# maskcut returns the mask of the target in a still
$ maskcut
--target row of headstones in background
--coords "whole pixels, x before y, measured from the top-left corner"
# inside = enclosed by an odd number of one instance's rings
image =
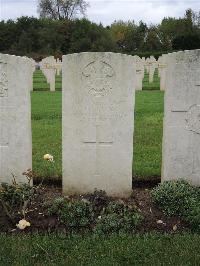
[[[62,112],[63,144],[62,150],[63,154],[63,191],[67,194],[93,192],[94,188],[106,190],[109,195],[126,197],[130,195],[132,188],[132,166],[133,144],[134,104],[136,81],[136,59],[131,56],[109,53],[83,53],[79,54],[63,56],[63,108]],[[165,56],[166,70],[166,84],[164,120],[163,155],[162,180],[183,178],[195,185],[200,185],[200,119],[200,50],[195,50],[169,54]],[[26,182],[22,172],[31,167],[31,129],[30,96],[27,89],[31,77],[30,61],[23,58],[7,55],[0,55],[0,155],[0,182],[11,182],[12,173],[16,176],[16,180]]]
[[[55,91],[55,78],[56,74],[59,76],[62,70],[62,62],[58,59],[56,59],[52,56],[49,57],[45,58],[40,62],[41,69],[43,73],[47,80],[47,84],[48,82],[50,85],[50,91]]]
[[[157,67],[158,68],[158,72],[160,79],[160,84],[161,90],[165,90],[165,83],[166,83],[165,79],[166,65],[164,62],[165,55],[159,57],[158,61],[152,56],[151,56],[145,60],[144,56],[142,59],[138,56],[134,56],[134,57],[136,61],[136,90],[142,90],[142,88],[145,71],[149,74],[149,83],[152,83],[154,78],[154,74]],[[59,75],[62,70],[62,63],[58,58],[57,60],[52,56],[45,58],[41,61],[40,66],[41,64],[41,69],[48,82],[50,85],[50,91],[55,91],[55,74]]]
[[[161,90],[165,91],[166,85],[166,65],[165,61],[166,55],[161,55],[163,56],[159,57],[158,61],[153,57],[155,56],[150,56],[150,58],[146,58],[146,60],[144,57],[140,58],[139,56],[134,56],[136,59],[136,90],[142,90],[142,84],[144,77],[145,71],[149,76],[149,83],[152,83],[154,79],[154,74],[156,69],[158,69],[158,74],[160,78],[160,90]]]

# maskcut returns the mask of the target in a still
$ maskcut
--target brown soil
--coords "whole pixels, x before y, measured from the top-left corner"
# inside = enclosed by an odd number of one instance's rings
[[[47,211],[44,207],[44,203],[48,202],[57,197],[62,196],[62,192],[60,187],[50,186],[46,186],[39,190],[39,192],[37,196],[30,206],[28,212],[26,216],[26,220],[30,222],[31,226],[22,231],[16,228],[15,224],[11,223],[7,217],[2,215],[2,211],[0,206],[0,232],[13,233],[17,233],[50,232],[66,232],[66,228],[59,221],[56,217],[51,217],[47,215]],[[127,200],[129,204],[136,205],[139,211],[142,215],[144,219],[142,223],[139,227],[137,231],[142,233],[155,231],[160,232],[178,232],[189,229],[187,225],[177,217],[166,217],[151,201],[150,194],[151,186],[147,186],[147,188],[141,187],[139,186],[133,190],[133,194],[131,198],[124,200],[126,202]],[[16,220],[16,224],[17,222],[20,220]],[[80,196],[82,198],[85,196]],[[87,195],[84,197],[87,198]]]

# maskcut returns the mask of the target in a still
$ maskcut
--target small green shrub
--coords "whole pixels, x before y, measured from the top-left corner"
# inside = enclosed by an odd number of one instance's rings
[[[171,216],[175,215],[182,216],[187,213],[187,212],[190,208],[191,204],[192,201],[197,198],[197,190],[184,180],[178,180],[176,181],[166,181],[159,185],[155,188],[152,190],[151,195],[154,203],[158,205],[163,211],[166,215]]]
[[[62,223],[66,225],[68,227],[72,227],[76,228],[88,226],[91,224],[94,218],[94,215],[91,203],[86,201],[78,200],[74,201],[70,201],[66,199],[62,198],[58,198],[56,199],[55,199],[51,207],[48,208],[48,211],[49,215],[57,215]]]
[[[94,210],[95,214],[95,216],[99,216],[102,211],[106,208],[109,202],[109,198],[106,193],[105,191],[101,190],[95,190],[94,193],[87,195],[87,199],[91,202],[93,210]]]
[[[104,191],[96,191],[92,194],[87,194],[84,198],[74,199],[66,199],[62,197],[54,200],[52,204],[51,202],[46,205],[49,215],[56,215],[63,224],[69,228],[74,229],[79,229],[84,227],[94,231],[96,233],[110,233],[124,231],[133,231],[138,226],[142,219],[142,217],[137,211],[136,206],[127,204],[121,200],[117,201],[112,199],[108,197]]]
[[[23,215],[25,218],[25,213],[28,206],[31,200],[34,196],[36,189],[30,185],[30,183],[31,179],[27,179],[30,181],[26,184],[19,184],[15,181],[14,177],[12,184],[2,183],[0,185],[0,204],[2,207],[2,209],[6,216],[13,222],[15,222],[15,220],[18,215]]]
[[[95,232],[100,233],[110,233],[122,231],[134,231],[138,225],[139,225],[142,220],[142,216],[131,206],[133,205],[127,205],[122,202],[110,202],[104,212],[99,218],[97,221],[96,227],[94,229]]]
[[[14,184],[10,185],[6,183],[2,183],[1,185],[0,194],[0,200],[5,202],[8,204],[14,206],[12,207],[17,207],[21,206],[24,201],[28,200],[29,196],[30,198],[31,189],[30,185],[26,184]]]
[[[178,180],[176,181],[166,181],[154,188],[151,193],[152,199],[155,204],[168,216],[178,216],[189,223],[194,230],[200,230],[200,189],[192,186],[187,182],[183,180]]]
[[[184,216],[183,219],[189,223],[192,229],[196,230],[194,231],[199,231],[200,233],[200,197],[197,201],[195,200],[188,211]]]

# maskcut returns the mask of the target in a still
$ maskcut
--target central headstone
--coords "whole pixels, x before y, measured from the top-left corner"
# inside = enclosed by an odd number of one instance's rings
[[[136,76],[135,61],[132,56],[110,53],[83,53],[79,54],[68,55],[63,57],[63,193],[68,194],[93,192],[95,189],[104,190],[110,195],[115,196],[122,196],[126,197],[130,195],[132,188],[132,167],[133,145],[134,105],[135,84]]]

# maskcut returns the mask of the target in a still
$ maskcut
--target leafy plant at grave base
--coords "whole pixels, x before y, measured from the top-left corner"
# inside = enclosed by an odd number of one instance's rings
[[[151,193],[152,199],[155,204],[159,206],[160,210],[161,208],[165,214],[169,216],[178,216],[189,223],[193,229],[200,230],[200,188],[193,187],[187,182],[183,180],[178,180],[176,181],[166,181],[154,188]]]
[[[93,221],[94,219],[94,215],[91,203],[86,201],[78,200],[70,201],[61,197],[56,199],[55,199],[51,207],[48,208],[48,214],[51,215],[56,215],[58,216],[60,221],[68,227],[78,228],[83,227],[89,226]]]
[[[31,186],[32,174],[31,170],[27,170],[27,172],[23,173],[27,178],[29,183],[25,184],[18,184],[16,181],[15,177],[13,175],[13,180],[11,185],[6,183],[2,183],[0,187],[0,204],[6,216],[14,223],[17,216],[21,215],[25,218],[26,211],[28,206],[35,194],[36,190],[36,188]]]
[[[95,190],[94,193],[87,195],[87,198],[91,203],[96,216],[99,216],[100,214],[103,210],[108,204],[109,202],[109,198],[106,193],[105,191],[101,190]]]
[[[104,191],[96,191],[92,194],[85,195],[78,199],[66,199],[61,197],[54,200],[53,203],[49,202],[46,206],[48,209],[48,215],[56,215],[63,224],[72,229],[79,229],[85,227],[92,229],[96,233],[110,233],[124,231],[133,231],[139,225],[142,220],[142,216],[138,213],[136,207],[132,205],[125,204],[122,200],[118,201],[111,200]]]
[[[194,201],[187,213],[187,214],[184,215],[183,219],[190,224],[190,225],[192,229],[197,231],[200,232],[200,199],[199,197],[198,201]]]
[[[127,205],[122,202],[110,202],[104,212],[99,218],[95,227],[94,230],[95,233],[103,233],[108,234],[106,233],[123,232],[129,232],[134,231],[137,227],[142,221],[143,217],[138,213],[134,206],[130,205]]]

